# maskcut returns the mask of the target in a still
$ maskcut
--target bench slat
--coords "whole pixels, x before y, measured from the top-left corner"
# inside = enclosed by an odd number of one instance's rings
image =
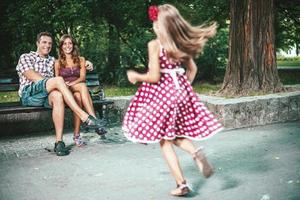
[[[115,103],[114,102],[110,100],[94,100],[93,98],[93,104],[96,105],[107,105]]]
[[[100,84],[98,80],[88,80],[87,79],[86,84],[88,87],[99,86]]]
[[[34,112],[51,110],[50,108],[40,107],[23,106],[19,103],[21,102],[9,102],[7,103],[1,103],[0,106],[0,114],[20,113],[27,113]],[[100,107],[104,105],[109,105],[114,103],[113,101],[109,100],[93,100],[93,103],[95,107]]]
[[[0,90],[1,92],[12,91],[17,91],[19,88],[19,84],[0,84]]]
[[[93,80],[98,80],[98,74],[92,73],[87,73],[86,75],[86,79],[88,80],[95,79]]]
[[[42,111],[50,110],[49,108],[41,107],[27,107],[20,105],[16,105],[18,106],[8,107],[2,107],[1,105],[0,114],[4,114],[21,113],[28,113]]]
[[[1,78],[0,80],[0,84],[4,84],[13,83],[13,78]]]

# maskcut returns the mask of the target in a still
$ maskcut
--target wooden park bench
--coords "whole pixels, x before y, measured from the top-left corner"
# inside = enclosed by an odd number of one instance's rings
[[[103,89],[99,82],[98,75],[97,73],[93,71],[94,72],[88,72],[86,78],[86,82],[90,92],[93,102],[94,107],[96,112],[98,112],[100,120],[101,118],[102,120],[105,116],[107,106],[113,104],[113,101],[102,98],[99,95],[100,90]],[[27,113],[41,111],[50,110],[49,108],[41,107],[36,107],[22,106],[20,101],[15,101],[17,102],[8,102],[0,103],[0,115],[4,114],[19,113]],[[0,92],[18,91],[19,85],[19,79],[16,73],[12,75],[0,74]]]

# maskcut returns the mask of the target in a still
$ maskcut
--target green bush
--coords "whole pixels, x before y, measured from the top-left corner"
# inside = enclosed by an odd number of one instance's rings
[[[217,72],[217,68],[225,68],[228,61],[227,59],[228,57],[228,28],[224,28],[219,30],[216,36],[208,42],[204,50],[204,52],[196,61],[196,63],[198,67],[198,72],[196,76],[196,81],[204,80],[209,82],[214,83],[218,81]]]

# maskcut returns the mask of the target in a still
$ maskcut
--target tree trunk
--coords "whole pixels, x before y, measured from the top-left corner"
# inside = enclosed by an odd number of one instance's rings
[[[276,62],[274,24],[274,4],[273,0],[231,0],[230,11],[229,59],[222,87],[220,93],[224,95],[247,95],[261,91],[266,92],[277,92],[283,90],[278,74]]]

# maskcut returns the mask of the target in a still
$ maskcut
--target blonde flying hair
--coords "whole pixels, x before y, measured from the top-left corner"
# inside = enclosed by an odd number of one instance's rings
[[[199,26],[193,26],[189,23],[182,17],[177,9],[173,6],[169,4],[164,4],[159,6],[158,7],[158,17],[157,21],[158,25],[158,37],[160,40],[167,53],[168,57],[172,58],[176,60],[184,61],[192,57],[193,58],[198,56],[203,50],[205,44],[209,38],[213,37],[216,33],[217,24],[215,23],[211,24],[209,27],[204,24]]]
[[[66,57],[62,49],[62,47],[64,43],[64,41],[68,38],[72,41],[73,47],[73,49],[71,53],[73,61],[73,62],[76,66],[80,67],[80,60],[79,49],[75,40],[72,36],[68,34],[65,34],[60,38],[59,43],[59,56],[58,58],[59,62],[59,66],[61,67],[65,67],[67,63],[66,61]]]

